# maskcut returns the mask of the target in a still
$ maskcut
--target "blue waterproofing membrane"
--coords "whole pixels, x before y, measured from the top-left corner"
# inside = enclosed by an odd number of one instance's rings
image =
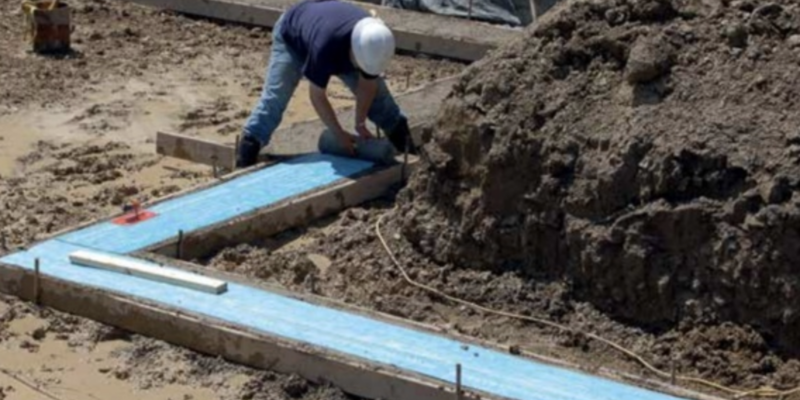
[[[172,199],[153,207],[159,217],[130,226],[101,223],[40,243],[27,250],[3,257],[0,262],[32,270],[35,258],[39,258],[42,273],[76,283],[134,296],[271,334],[446,381],[453,382],[455,364],[462,364],[462,383],[466,387],[513,399],[526,400],[604,400],[609,399],[666,400],[674,397],[475,346],[470,346],[444,337],[375,320],[355,314],[319,306],[250,287],[229,283],[227,292],[216,295],[103,270],[71,265],[68,256],[74,251],[87,249],[117,255],[139,250],[175,235],[178,229],[189,231],[210,225],[306,192],[371,168],[371,163],[329,156],[313,155],[282,163],[185,196]]]

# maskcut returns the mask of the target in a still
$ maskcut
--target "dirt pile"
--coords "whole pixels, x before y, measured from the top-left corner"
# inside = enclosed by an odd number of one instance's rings
[[[418,173],[402,196],[403,234],[421,253],[441,263],[498,271],[520,271],[529,276],[566,281],[571,294],[622,320],[662,332],[684,319],[715,324],[727,321],[750,326],[789,355],[800,352],[800,253],[798,249],[800,214],[800,145],[797,68],[800,63],[800,9],[794,1],[607,0],[566,2],[523,37],[469,69],[444,104],[426,147],[433,164]]]

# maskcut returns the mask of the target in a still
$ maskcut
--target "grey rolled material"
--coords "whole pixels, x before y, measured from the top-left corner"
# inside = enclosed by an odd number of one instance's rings
[[[320,153],[329,154],[347,157],[353,157],[385,165],[395,163],[395,159],[396,153],[393,145],[386,139],[368,139],[356,138],[355,149],[355,155],[349,154],[342,146],[337,136],[331,131],[326,129],[320,136],[318,147]]]

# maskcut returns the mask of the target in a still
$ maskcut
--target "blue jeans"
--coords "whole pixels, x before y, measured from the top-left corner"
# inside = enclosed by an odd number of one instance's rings
[[[257,139],[262,147],[267,146],[273,133],[281,123],[283,115],[296,88],[302,76],[302,67],[304,60],[300,59],[286,44],[281,34],[282,16],[276,24],[273,30],[273,41],[269,63],[261,96],[247,121],[243,129],[244,135]],[[389,132],[393,131],[403,116],[397,104],[389,91],[383,78],[379,78],[379,86],[377,94],[368,112],[368,118],[384,131]],[[354,94],[358,83],[359,75],[357,71],[338,76]]]

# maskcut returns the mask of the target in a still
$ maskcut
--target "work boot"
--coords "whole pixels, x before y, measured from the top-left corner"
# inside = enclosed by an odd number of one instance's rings
[[[237,151],[236,168],[246,168],[256,164],[258,160],[258,158],[261,148],[260,143],[254,138],[244,135],[239,144]]]
[[[408,121],[404,116],[392,131],[386,133],[390,141],[394,146],[398,153],[406,153],[406,146],[408,146],[408,154],[417,155],[417,150],[411,137],[410,129],[408,123]]]

